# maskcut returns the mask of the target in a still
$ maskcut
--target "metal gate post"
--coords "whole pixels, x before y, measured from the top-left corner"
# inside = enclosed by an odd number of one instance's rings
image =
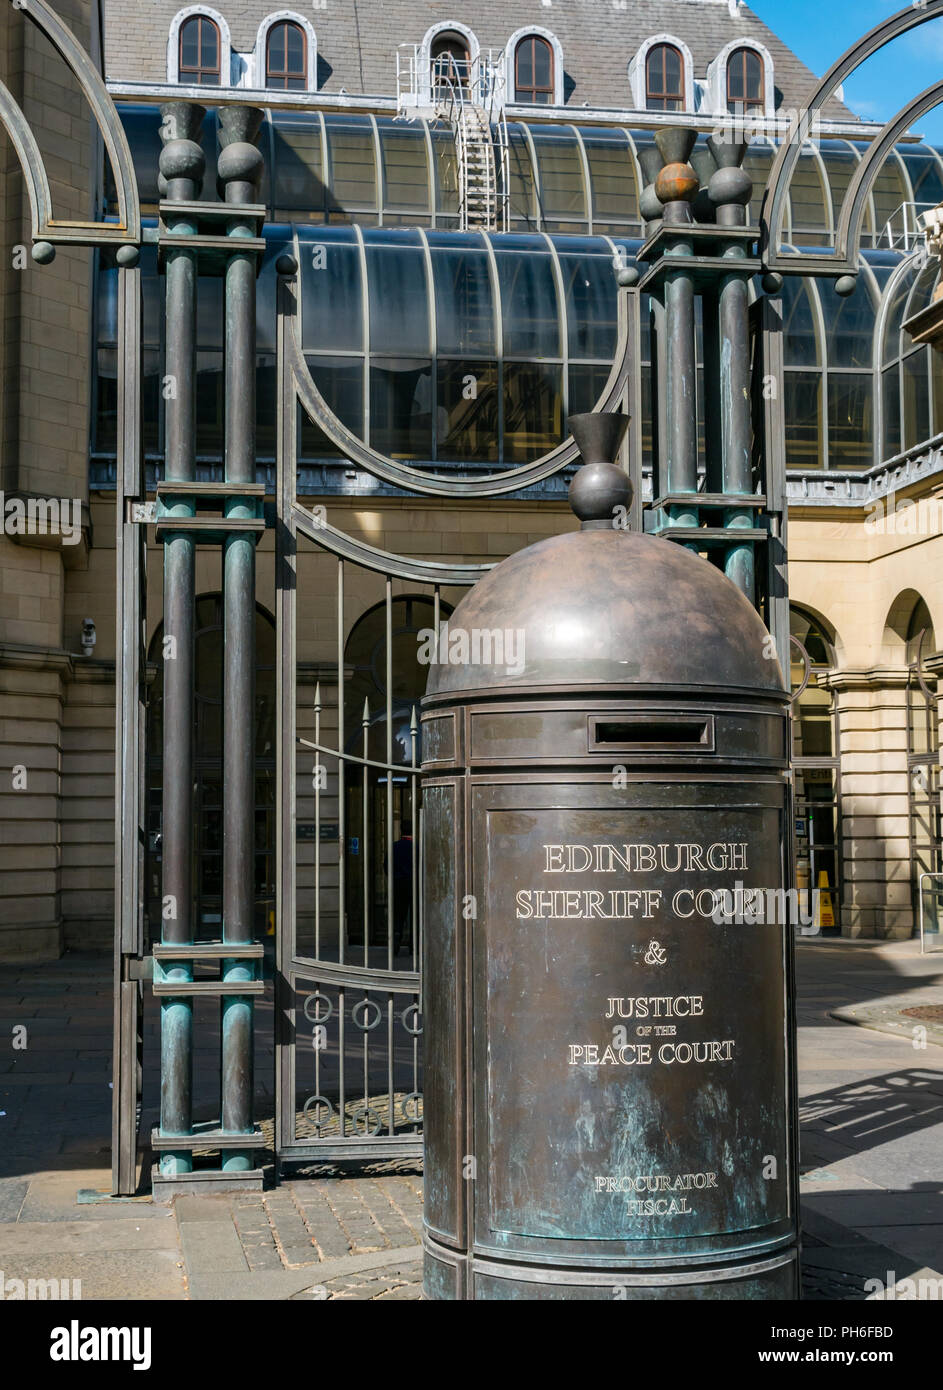
[[[697,448],[695,291],[693,271],[682,267],[685,259],[693,260],[694,252],[691,238],[683,233],[692,223],[691,201],[698,190],[698,176],[687,162],[697,138],[693,130],[676,129],[657,133],[656,143],[666,162],[655,181],[656,195],[664,207],[663,226],[670,239],[666,241],[665,255],[674,263],[666,276],[664,295],[667,345],[666,350],[667,457],[666,476],[668,494],[692,494],[691,506],[673,504],[668,512],[674,526],[698,526],[698,509],[693,495],[697,493]]]
[[[752,492],[752,417],[748,271],[741,269],[721,276],[718,297],[720,444],[722,493],[742,499]],[[739,229],[745,226],[745,206],[752,193],[752,178],[741,168],[746,144],[712,137],[708,143],[717,165],[708,185],[708,195],[716,211],[717,228]],[[751,602],[755,602],[755,569],[753,544],[749,542],[727,549],[724,559],[725,572]],[[722,523],[731,530],[754,528],[753,512],[742,505],[725,510]],[[723,260],[745,263],[747,246],[734,234],[726,244],[719,234],[719,252]]]
[[[245,946],[253,940],[255,800],[255,532],[226,530],[223,541],[224,651],[223,803],[223,943]],[[225,276],[225,481],[224,515],[227,522],[252,521],[258,518],[255,490],[256,252],[249,250],[228,255]],[[224,1133],[253,1133],[253,997],[226,993],[221,1000],[222,1097],[221,1128]],[[264,162],[255,142],[264,116],[260,109],[230,105],[220,111],[219,180],[227,205],[252,204]],[[243,957],[223,958],[221,979],[229,986],[254,979],[253,962]],[[255,237],[255,221],[251,215],[230,217],[225,230],[233,243]],[[242,1171],[255,1167],[250,1150],[222,1149],[221,1164],[223,1171]]]
[[[196,514],[193,497],[184,493],[168,500],[164,545],[164,654],[162,865],[162,945],[179,947],[193,944],[192,827],[194,667],[195,545],[193,533],[172,531],[173,517],[191,518]],[[166,362],[167,374],[165,478],[168,483],[192,484],[195,480],[197,255],[177,246],[166,251]],[[161,1137],[192,1137],[192,993],[186,989],[181,995],[161,994]],[[186,102],[162,106],[160,172],[166,183],[167,202],[192,202],[198,196],[206,161],[198,141],[204,109]],[[192,1153],[187,1146],[160,1151],[160,1176],[171,1177],[192,1171]],[[162,962],[162,985],[193,984],[193,958],[175,957]],[[186,213],[167,217],[168,226],[175,237],[195,236],[198,229],[194,218]]]
[[[146,610],[145,575],[146,548],[143,528],[128,521],[127,507],[142,499],[140,364],[141,338],[141,276],[138,249],[128,247],[119,252],[119,328],[118,355],[122,368],[118,407],[119,458],[116,482],[117,622],[116,658],[115,971],[112,1147],[112,1195],[133,1195],[137,1180],[138,1100],[141,1088],[143,1001],[142,997],[144,836],[143,797],[144,775],[145,709],[143,678],[145,657],[144,618]]]

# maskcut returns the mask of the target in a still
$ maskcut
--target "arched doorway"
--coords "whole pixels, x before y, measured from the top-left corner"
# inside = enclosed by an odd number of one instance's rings
[[[421,763],[419,702],[425,691],[429,668],[418,661],[422,633],[435,627],[434,599],[423,595],[397,597],[388,608],[384,601],[367,610],[355,623],[345,645],[345,728],[348,732],[345,751],[371,762],[402,767],[402,772],[367,766],[347,787],[347,823],[348,944],[362,948],[364,966],[388,964],[391,896],[393,892],[393,968],[418,969],[418,946],[412,900],[412,861],[419,828],[415,776],[408,771]],[[452,609],[440,601],[440,620],[446,620]]]
[[[796,882],[800,892],[810,889],[826,890],[829,897],[820,899],[822,934],[839,933],[841,916],[841,809],[840,767],[837,719],[833,698],[823,679],[835,664],[834,642],[821,620],[795,605],[790,610],[791,660],[790,676],[793,693],[793,760],[795,795]]]
[[[195,605],[195,656],[193,825],[194,829],[192,890],[199,914],[194,917],[197,940],[219,940],[222,923],[222,863],[223,617],[221,593],[199,595]],[[255,799],[255,933],[261,940],[272,937],[275,894],[275,629],[272,617],[257,603],[255,637],[257,658],[255,696],[256,760]],[[163,624],[159,625],[152,638],[147,656],[157,672],[149,690],[147,728],[147,820],[146,917],[152,942],[160,939],[161,877],[163,696]]]
[[[925,600],[919,598],[913,607],[906,629],[906,659],[908,671],[907,700],[907,763],[911,878],[915,924],[919,922],[921,899],[927,931],[938,931],[943,912],[943,877],[924,879],[923,874],[940,875],[943,868],[943,828],[941,824],[939,739],[937,707],[937,680],[926,668],[925,662],[937,650],[933,622]]]
[[[433,96],[435,100],[447,100],[452,92],[461,87],[467,91],[470,84],[471,56],[467,39],[459,33],[448,31],[436,35],[431,45],[430,56]]]

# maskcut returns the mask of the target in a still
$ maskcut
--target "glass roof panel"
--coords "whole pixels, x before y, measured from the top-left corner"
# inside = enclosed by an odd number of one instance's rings
[[[430,182],[425,131],[423,124],[405,124],[388,117],[377,117],[383,175],[383,207],[414,213],[424,219],[430,214]]]
[[[315,112],[275,112],[271,114],[275,154],[274,203],[277,216],[292,216],[296,221],[301,213],[323,214],[325,203],[322,163],[322,136],[320,115]]]
[[[826,334],[826,361],[829,366],[871,368],[876,314],[868,277],[860,273],[854,293],[844,298],[836,293],[833,281],[820,279],[818,287]]]
[[[576,254],[562,252],[560,244],[556,243],[558,251],[564,289],[564,298],[567,322],[568,351],[571,358],[592,359],[611,363],[617,343],[617,286],[612,256],[600,252]]]
[[[302,339],[304,351],[324,350],[336,352],[363,351],[363,294],[360,253],[355,230],[348,227],[302,227],[297,227],[301,289]]]
[[[431,351],[431,331],[425,254],[417,230],[365,229],[364,237],[367,272],[371,352],[398,356],[428,355]]]
[[[907,170],[913,189],[913,194],[918,212],[934,206],[943,200],[943,175],[939,159],[928,146],[902,146],[899,151]]]
[[[895,360],[900,355],[900,330],[907,298],[917,273],[916,262],[908,262],[905,268],[892,281],[889,287],[890,299],[887,304],[884,325],[884,340],[882,348],[882,360],[885,365]]]
[[[815,153],[810,147],[804,147],[800,154],[789,190],[792,218],[792,241],[798,246],[823,244],[828,227],[828,221],[820,172]]]
[[[432,126],[430,132],[433,148],[435,184],[435,208],[438,217],[457,218],[459,209],[457,164],[454,140],[450,129],[442,127]]]
[[[432,266],[436,323],[436,349],[439,355],[450,356],[479,355],[492,358],[496,354],[495,312],[488,254],[482,237],[477,235],[430,232],[428,236]]]
[[[810,298],[810,285],[799,277],[786,275],[782,291],[783,307],[783,345],[784,363],[789,366],[806,366],[821,365],[821,358],[819,338]]]
[[[560,312],[552,258],[544,238],[512,235],[489,238],[495,250],[501,297],[505,356],[542,359],[561,356],[561,335]]]
[[[821,153],[825,166],[832,204],[834,224],[837,226],[848,186],[860,161],[854,148],[850,143],[840,140],[827,140],[822,142]]]
[[[580,130],[589,169],[592,198],[592,217],[597,220],[630,221],[637,222],[639,218],[635,160],[624,130],[585,127]]]
[[[330,114],[325,116],[329,162],[328,166],[331,189],[331,210],[338,213],[377,210],[377,181],[376,154],[372,122],[369,117]]]
[[[940,275],[940,264],[934,257],[926,263],[915,278],[910,296],[907,302],[904,314],[905,321],[925,307],[931,302],[932,295]],[[907,334],[905,332],[901,348],[906,352],[912,345]]]
[[[542,218],[550,220],[584,220],[588,219],[587,200],[581,154],[576,133],[570,126],[533,126],[531,131],[538,167]]]
[[[508,127],[509,139],[508,169],[509,173],[509,209],[512,220],[522,220],[536,226],[536,195],[533,165],[529,146],[522,125],[511,122]]]
[[[754,221],[758,219],[764,191],[767,183],[774,153],[773,147],[766,141],[755,140],[748,147],[743,162],[743,167],[750,175],[753,181],[753,190],[748,211],[749,218]]]

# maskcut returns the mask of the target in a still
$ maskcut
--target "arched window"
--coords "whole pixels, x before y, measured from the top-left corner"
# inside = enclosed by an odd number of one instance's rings
[[[794,706],[794,756],[798,758],[830,758],[834,756],[835,748],[831,694],[818,684],[818,675],[827,673],[835,663],[832,643],[820,622],[800,608],[790,606],[791,686],[794,691],[806,683]]]
[[[923,873],[940,874],[943,858],[943,827],[940,809],[940,743],[937,710],[937,680],[927,667],[927,659],[935,654],[937,646],[931,614],[925,601],[920,597],[913,608],[906,630],[906,660],[908,668],[907,713],[907,756],[910,832],[912,851],[912,886],[914,911],[918,910],[921,890],[924,898],[924,909],[930,923],[939,922],[943,901],[940,879],[921,879]]]
[[[651,47],[646,58],[646,106],[648,110],[678,111],[683,109],[684,86],[684,62],[680,50],[671,44],[663,43]]]
[[[301,26],[293,21],[283,20],[273,25],[268,32],[266,44],[266,87],[272,89],[305,90],[307,86],[307,37]]]
[[[467,40],[459,34],[448,32],[437,35],[433,40],[430,51],[431,77],[434,96],[444,98],[458,86],[468,87],[470,82],[471,59]]]
[[[536,35],[528,35],[518,42],[515,52],[514,81],[516,101],[529,104],[553,104],[554,94],[554,57],[552,47],[546,39]]]
[[[195,15],[188,18],[181,26],[179,34],[179,82],[184,85],[220,85],[220,56],[221,46],[219,29],[215,21],[204,15]]]
[[[908,724],[908,753],[913,758],[924,759],[928,754],[935,759],[939,743],[935,695],[937,683],[935,677],[927,673],[924,664],[927,658],[935,653],[936,643],[932,618],[925,602],[921,597],[915,605],[908,624],[906,642],[906,659],[909,673],[908,694],[909,715]]]
[[[823,913],[820,920],[823,930],[836,930],[840,924],[841,865],[840,768],[837,753],[837,720],[831,691],[827,688],[827,675],[835,663],[833,642],[821,621],[801,608],[790,605],[791,685],[793,692],[793,737],[792,758],[794,775],[796,836],[796,878],[804,911],[810,906],[805,894],[811,888],[828,892],[832,921]]]
[[[764,89],[765,85],[764,63],[760,54],[752,48],[742,47],[731,52],[727,64],[727,108],[731,113],[740,114],[748,111],[765,109]]]

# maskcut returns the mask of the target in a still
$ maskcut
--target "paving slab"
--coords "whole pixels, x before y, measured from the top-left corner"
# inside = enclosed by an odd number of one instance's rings
[[[13,1223],[18,1220],[29,1186],[29,1180],[25,1178],[0,1178],[0,1224]]]
[[[186,1280],[180,1254],[175,1242],[171,1248],[131,1251],[123,1250],[88,1253],[52,1253],[11,1256],[3,1260],[3,1279],[80,1280],[80,1297],[84,1300],[183,1300],[186,1296]]]
[[[196,1299],[220,1300],[237,1299],[285,1299],[317,1286],[324,1287],[327,1280],[356,1273],[385,1270],[389,1266],[400,1269],[407,1264],[418,1271],[421,1267],[422,1249],[418,1246],[410,1252],[396,1251],[354,1256],[322,1263],[313,1274],[312,1269],[286,1270],[225,1277],[219,1274],[191,1275],[188,1281],[190,1297]]]
[[[243,1273],[248,1271],[248,1264],[237,1232],[230,1219],[227,1224],[216,1221],[188,1221],[180,1226],[180,1238],[187,1270],[192,1274],[217,1272],[224,1273]]]
[[[172,1213],[167,1213],[163,1222],[132,1217],[116,1220],[61,1222],[56,1223],[23,1221],[0,1226],[0,1268],[13,1257],[47,1254],[90,1254],[124,1250],[149,1250],[177,1248],[177,1232]]]

